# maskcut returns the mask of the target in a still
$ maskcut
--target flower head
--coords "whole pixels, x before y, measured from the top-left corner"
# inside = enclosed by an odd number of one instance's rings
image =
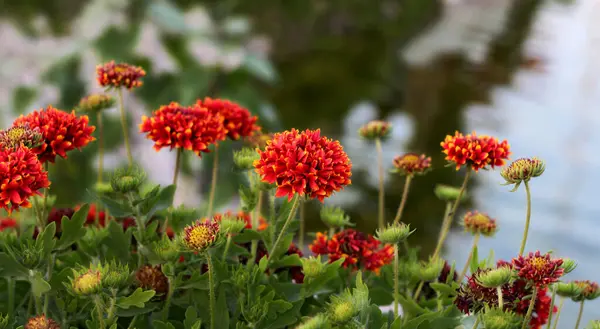
[[[224,119],[223,124],[227,132],[228,137],[233,140],[237,140],[241,137],[245,137],[252,136],[255,131],[260,131],[260,127],[256,125],[257,117],[251,115],[249,111],[238,104],[228,100],[218,99],[214,99],[207,97],[203,100],[198,100],[197,103],[198,106],[206,108],[213,113],[221,115]]]
[[[175,102],[173,102],[168,105],[161,106],[151,117],[143,116],[142,122],[139,126],[141,132],[146,133],[146,137],[155,142],[154,147],[157,151],[164,147],[190,150],[199,156],[204,152],[209,152],[209,146],[225,139],[227,131],[224,127],[223,123],[224,117],[219,114],[215,114],[206,108],[196,105],[189,107],[185,107]]]
[[[479,211],[472,211],[474,212],[469,212],[464,216],[462,224],[466,230],[474,235],[479,234],[486,236],[493,236],[497,229],[496,220],[489,217],[487,214],[478,212]]]
[[[28,319],[27,323],[24,325],[24,329],[60,329],[60,325],[55,321],[53,319],[49,318],[44,315],[38,315],[40,316],[33,317]]]
[[[503,168],[501,172],[501,176],[505,179],[506,183],[505,185],[515,184],[513,191],[517,189],[522,182],[528,182],[531,178],[541,176],[545,170],[545,163],[541,160],[535,157],[531,158],[521,158],[513,162],[507,167]]]
[[[397,156],[393,161],[393,164],[395,168],[394,172],[409,176],[417,174],[421,175],[427,172],[431,166],[431,158],[423,154],[419,155],[415,153],[408,153],[401,156]]]
[[[558,296],[567,297],[575,299],[581,296],[587,285],[576,282],[567,282],[569,283],[561,282],[556,282],[556,292]]]
[[[96,69],[97,76],[97,80],[100,86],[105,87],[113,88],[126,87],[127,89],[131,89],[139,87],[143,84],[141,78],[145,76],[146,72],[140,67],[134,66],[129,64],[123,63],[116,64],[113,60],[102,65],[98,65]]]
[[[466,165],[477,171],[480,169],[485,169],[489,166],[493,168],[497,166],[502,166],[511,154],[509,143],[505,140],[499,143],[498,139],[484,135],[479,136],[474,132],[465,136],[457,131],[454,136],[448,135],[441,144],[443,151],[446,155],[446,160],[455,164],[457,171],[461,166]]]
[[[95,131],[95,127],[89,125],[89,119],[86,115],[80,116],[76,116],[74,110],[70,113],[49,106],[45,109],[35,111],[25,116],[22,115],[14,121],[13,127],[23,126],[27,125],[32,129],[38,129],[42,135],[43,143],[37,147],[33,149],[38,156],[41,162],[49,162],[54,163],[57,155],[67,159],[67,152],[76,149],[80,149],[96,139],[91,135]]]
[[[155,291],[157,295],[161,295],[165,296],[169,290],[169,283],[168,279],[163,272],[160,265],[155,266],[145,265],[136,271],[135,277],[139,286],[144,289],[150,289]]]
[[[189,225],[184,228],[184,238],[183,242],[188,249],[192,251],[203,252],[205,251],[213,245],[217,239],[219,232],[219,227],[218,223],[206,221],[206,222],[197,221],[195,224]]]
[[[115,104],[115,100],[110,95],[106,94],[92,94],[81,99],[77,107],[77,110],[83,112],[91,113],[95,114],[95,113],[111,108]]]
[[[378,120],[374,120],[369,122],[361,127],[359,130],[359,135],[363,138],[370,140],[381,139],[385,139],[389,136],[392,127],[390,123],[385,121]]]
[[[43,138],[40,132],[39,128],[31,129],[28,124],[24,124],[26,125],[12,127],[6,130],[0,130],[0,147],[5,148],[11,149],[15,149],[22,145],[30,149],[38,147],[43,144]]]
[[[594,282],[588,280],[582,281],[575,280],[573,283],[582,289],[581,293],[573,299],[576,301],[587,300],[592,300],[600,297],[600,292],[599,288],[598,283]]]
[[[562,267],[562,259],[552,259],[549,253],[542,255],[539,250],[534,253],[532,252],[525,256],[520,256],[512,260],[513,267],[518,273],[519,277],[537,286],[544,286],[557,281],[563,275],[564,271]]]
[[[84,296],[94,294],[98,292],[102,289],[102,274],[100,270],[96,269],[90,269],[83,273],[75,274],[72,283],[72,289],[76,294]]]
[[[496,269],[492,269],[488,271],[483,271],[477,276],[476,280],[478,284],[486,288],[495,288],[500,287],[508,283],[512,280],[514,273],[513,269],[509,267],[503,266]]]
[[[263,152],[259,150],[260,158],[254,164],[256,171],[261,177],[262,181],[269,183],[275,183],[277,186],[276,197],[287,196],[290,201],[295,194],[316,198],[323,202],[324,198],[328,197],[333,193],[339,191],[350,182],[352,164],[339,142],[321,136],[320,130],[307,130],[303,132],[293,129],[275,135]]]
[[[14,149],[0,148],[0,209],[6,209],[9,213],[22,207],[29,208],[31,205],[29,198],[35,195],[41,195],[39,190],[51,186],[48,177],[48,173],[44,170],[35,153],[31,150],[22,145]]]

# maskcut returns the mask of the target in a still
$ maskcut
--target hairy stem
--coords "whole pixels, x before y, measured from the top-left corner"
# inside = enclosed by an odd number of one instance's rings
[[[206,256],[208,269],[209,281],[209,297],[210,319],[210,329],[215,329],[216,326],[215,321],[216,304],[215,295],[215,289],[214,285],[215,285],[213,274],[213,266],[211,257],[209,253],[210,252],[206,252]]]
[[[402,198],[395,217],[394,222],[396,224],[400,222],[403,212],[407,199],[412,179],[412,175],[407,175],[406,178],[403,191]]]
[[[556,294],[557,290],[557,286],[555,285],[554,284],[553,290],[550,307],[550,311],[554,309]],[[552,322],[553,318],[553,312],[551,311],[548,318],[547,329],[550,329],[551,327]]]
[[[498,303],[500,311],[501,310],[503,310],[503,296],[502,289],[501,287],[497,287]]]
[[[395,244],[394,247],[394,318],[398,318],[399,293],[399,259],[399,250],[398,244]]]
[[[467,273],[471,261],[473,256],[473,254],[478,244],[480,238],[480,234],[478,232],[474,237],[472,246],[470,251],[466,262],[458,278],[461,283],[463,279]]]
[[[425,282],[424,281],[420,281],[419,285],[418,285],[414,295],[413,294],[413,299],[416,303],[417,302]]]
[[[180,147],[178,150],[177,148],[176,160],[173,177],[173,183],[171,184],[175,185],[175,189],[177,187],[177,183],[178,179],[181,159],[183,151]],[[171,216],[166,216],[165,219],[162,230],[163,234],[166,234],[170,217]]]
[[[104,160],[104,136],[103,127],[102,112],[98,110],[97,115],[97,120],[98,142],[98,167],[97,182],[99,186],[103,182]],[[99,228],[100,226],[99,220],[101,211],[99,202],[96,204],[95,219],[95,223]]]
[[[481,317],[477,316],[476,320],[472,328],[473,329],[477,329],[480,323],[480,318]]]
[[[580,303],[580,305],[577,319],[575,325],[575,329],[577,329],[579,328],[583,313],[584,308],[584,304],[585,300],[582,300]]]
[[[522,326],[521,329],[525,329],[529,327],[529,322],[530,322],[534,307],[537,297],[537,288],[535,285],[533,288],[532,295],[527,312]]]
[[[520,256],[522,255],[525,249],[526,244],[527,240],[530,223],[531,213],[531,196],[530,189],[528,181],[525,181],[524,183],[526,191],[527,198],[527,202],[526,219],[525,226],[523,234],[523,238],[521,244],[519,255]]]
[[[300,202],[299,209],[300,207],[299,214],[299,225],[300,223],[299,230],[298,243],[298,247],[302,250],[304,246],[305,225],[305,205],[306,201],[302,200]]]
[[[381,141],[378,137],[375,142],[377,153],[377,161],[379,177],[379,188],[378,211],[378,228],[382,231],[385,227],[384,208],[384,178],[383,157],[383,153],[382,148]]]
[[[218,145],[215,144],[215,145],[212,173],[211,186],[209,195],[208,206],[207,216],[210,218],[212,215],[214,199],[216,190],[218,174]]]
[[[229,251],[232,240],[232,236],[231,234],[227,234],[227,238],[224,250],[222,257],[222,261],[225,262],[227,258],[227,255]]]
[[[51,253],[48,257],[47,264],[47,271],[46,278],[48,282],[50,282],[53,270],[53,268],[55,260],[55,256]],[[51,293],[47,292],[44,297],[43,314],[47,314],[48,309],[50,300],[50,294]]]
[[[277,248],[286,232],[289,225],[294,217],[298,207],[300,201],[300,196],[296,195],[294,198],[293,202],[292,207],[289,214],[270,251],[269,250],[268,260],[270,261],[273,254],[277,249],[275,248]]]
[[[117,89],[121,119],[121,123],[123,132],[124,142],[126,149],[128,160],[129,167],[133,166],[133,160],[129,138],[127,119],[125,110],[124,105],[124,98],[123,93],[121,88]]]
[[[264,191],[260,191],[258,197],[257,205],[254,211],[251,215],[252,229],[258,231],[260,223],[260,216],[262,204],[262,200],[264,195]],[[248,269],[256,263],[256,259],[258,246],[258,240],[253,240],[251,244],[251,257],[247,263]]]
[[[557,327],[557,326],[561,312],[562,309],[564,304],[565,299],[566,298],[562,297],[557,311],[556,316],[554,323],[553,329],[556,329]]]
[[[101,296],[96,295],[94,298],[95,308],[97,313],[98,319],[100,326],[101,329],[105,329],[106,327],[103,310],[104,306],[100,297]]]
[[[168,322],[170,307],[172,301],[172,297],[175,289],[174,285],[174,281],[172,277],[168,277],[168,279],[169,285],[167,294],[162,315],[163,322]]]

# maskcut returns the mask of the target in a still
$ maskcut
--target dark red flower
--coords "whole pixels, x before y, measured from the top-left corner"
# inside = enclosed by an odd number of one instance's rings
[[[454,136],[448,135],[441,144],[443,151],[446,155],[446,160],[455,163],[457,171],[463,165],[469,166],[474,170],[484,169],[490,166],[493,168],[497,166],[502,166],[509,157],[511,153],[509,143],[505,140],[499,143],[498,139],[484,135],[479,136],[474,132],[465,136],[457,131]]]
[[[2,218],[4,219],[0,219],[0,232],[5,230],[8,229],[14,228],[15,230],[18,226],[18,225],[17,221],[11,218]]]
[[[96,66],[97,80],[100,86],[105,87],[113,87],[111,88],[125,87],[128,89],[139,87],[144,83],[140,79],[145,76],[146,72],[140,67],[139,67],[124,63],[115,64],[114,60],[102,65]]]
[[[196,105],[189,107],[185,107],[175,102],[173,102],[168,105],[162,106],[150,117],[142,116],[142,122],[139,126],[141,132],[146,133],[146,137],[155,142],[154,147],[157,151],[164,147],[183,149],[192,151],[199,156],[204,152],[209,152],[209,146],[225,139],[227,132],[223,125],[223,116],[213,113],[207,109]]]
[[[53,222],[55,223],[56,227],[56,231],[59,232],[61,231],[61,225],[63,216],[64,217],[71,219],[74,213],[75,213],[74,209],[70,208],[53,208],[48,215],[47,222],[49,224]]]
[[[519,277],[537,286],[546,286],[551,283],[555,282],[565,273],[561,266],[563,262],[562,259],[552,259],[549,254],[542,255],[539,250],[534,253],[532,252],[525,256],[520,256],[512,260],[513,267],[518,273]]]
[[[351,172],[352,164],[339,142],[321,136],[320,130],[299,132],[295,129],[275,134],[272,140],[268,142],[264,151],[258,150],[261,158],[254,163],[256,171],[264,182],[277,185],[276,197],[287,196],[290,201],[297,194],[311,198],[316,198],[323,202],[324,198],[328,197],[333,193],[341,190],[345,186],[351,183]]]
[[[39,129],[44,141],[41,145],[33,149],[42,163],[47,162],[54,163],[57,155],[67,159],[67,152],[76,149],[80,149],[96,139],[91,135],[95,130],[95,126],[90,126],[88,116],[76,116],[74,110],[70,113],[49,106],[45,109],[35,111],[25,116],[22,115],[14,121],[13,127],[28,125],[32,129]]]
[[[138,284],[141,288],[155,291],[157,295],[165,296],[169,290],[169,283],[168,279],[163,272],[160,265],[155,266],[145,265],[136,271],[135,276]]]
[[[26,147],[22,145],[14,149],[0,148],[0,209],[6,209],[9,213],[22,207],[27,208],[31,206],[29,198],[36,194],[41,195],[39,190],[51,186],[48,177],[48,173],[44,170],[35,153]]]
[[[38,316],[29,318],[27,322],[24,326],[24,329],[60,329],[60,325],[55,321],[52,319],[47,317],[43,314]]]
[[[347,229],[337,233],[329,240],[324,234],[317,234],[317,238],[309,247],[314,254],[321,255],[327,255],[330,263],[338,260],[344,257],[343,267],[349,268],[356,270],[363,268],[377,273],[382,266],[390,263],[393,258],[393,248],[389,245],[381,246],[381,242],[368,234],[351,229]]]
[[[237,140],[241,137],[247,137],[253,135],[254,131],[260,131],[260,127],[256,125],[257,117],[251,115],[249,111],[238,104],[228,100],[218,99],[214,99],[207,97],[203,100],[198,100],[196,105],[209,109],[212,113],[217,113],[224,117],[223,125],[227,131],[227,136],[233,140]]]

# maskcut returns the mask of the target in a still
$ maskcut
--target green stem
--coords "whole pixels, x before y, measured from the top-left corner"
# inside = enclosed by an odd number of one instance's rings
[[[41,297],[34,296],[35,308],[35,310],[37,315],[41,315],[43,310],[42,301],[41,302]]]
[[[144,221],[138,210],[138,206],[134,206],[134,197],[131,193],[127,194],[127,198],[129,202],[130,207],[134,209],[134,217],[136,225],[140,239],[144,236]],[[141,253],[142,241],[136,238],[137,244],[138,267],[139,269],[143,264],[143,257]]]
[[[209,196],[208,205],[207,217],[211,217],[212,216],[213,206],[216,188],[217,183],[218,171],[218,145],[215,144],[215,148],[213,158],[212,178],[210,192]]]
[[[269,193],[269,220],[274,222],[269,222],[269,229],[270,237],[271,241],[273,241],[275,232],[275,228],[274,221],[276,220],[275,215],[276,217],[276,198],[275,196],[276,192],[274,191],[271,193]]]
[[[302,250],[304,246],[305,225],[305,203],[307,203],[303,200],[300,201],[299,210],[299,230],[298,243],[298,247]]]
[[[478,315],[472,329],[477,329],[480,323],[480,318]]]
[[[554,286],[551,300],[550,309],[551,310],[548,319],[547,327],[545,328],[549,329],[551,328],[551,324],[553,319],[553,314],[552,310],[554,309],[556,294],[557,290],[557,286],[555,284]]]
[[[456,212],[463,196],[466,190],[468,181],[470,177],[472,169],[468,167],[460,190],[458,196],[454,202],[452,209],[448,212],[444,219],[441,232],[438,241],[437,245],[432,258],[436,259],[439,255],[443,246],[445,240],[449,231],[454,218]]]
[[[423,287],[425,282],[421,280],[416,290],[414,295],[413,296],[413,300],[418,303],[418,299]]]
[[[406,178],[403,191],[402,198],[395,217],[394,222],[396,224],[400,222],[407,199],[410,186],[412,179],[412,175],[407,175]]]
[[[167,294],[162,315],[163,322],[168,323],[168,319],[169,315],[170,307],[172,301],[172,297],[175,289],[174,282],[173,278],[169,277],[168,278],[169,285]]]
[[[584,304],[585,300],[582,300],[580,303],[580,305],[578,315],[575,326],[575,329],[578,329],[582,318],[584,308]]]
[[[98,167],[97,182],[99,186],[103,182],[104,160],[104,139],[103,126],[102,115],[101,111],[97,111],[97,120],[98,142]],[[95,219],[95,224],[99,227],[100,225],[99,220],[101,208],[99,203],[96,204]]]
[[[394,318],[398,318],[399,293],[399,252],[399,248],[397,244],[395,244],[394,247]]]
[[[129,329],[133,329],[135,324],[135,323],[137,320],[139,316],[140,315],[135,315],[132,319],[128,327],[126,328]]]
[[[501,287],[497,287],[498,303],[500,311],[501,310],[503,310],[503,296],[502,289]],[[551,308],[552,310],[552,307]]]
[[[215,284],[213,276],[213,266],[211,257],[209,253],[210,252],[206,252],[209,280],[209,297],[210,319],[210,329],[215,329],[216,324],[215,323],[215,313],[216,309],[215,292]]]
[[[183,149],[179,148],[178,150],[177,148],[176,160],[173,177],[173,183],[171,184],[175,185],[175,189],[177,186],[177,182],[179,174],[179,171],[182,153],[183,153]],[[169,220],[170,216],[166,216],[162,231],[165,235],[166,234],[168,227]]]
[[[565,299],[566,298],[562,297],[557,311],[556,317],[554,323],[553,329],[556,329],[557,327],[557,326],[561,312],[562,309],[564,304]]]
[[[224,250],[222,257],[222,261],[225,262],[227,258],[228,251],[229,251],[232,239],[232,235],[231,234],[227,234],[227,238]]]
[[[47,261],[47,273],[46,278],[48,282],[50,282],[53,270],[53,268],[55,260],[55,256],[52,254],[50,254]],[[47,292],[44,297],[43,314],[47,314],[48,309],[49,305],[50,294],[51,293]]]
[[[332,238],[335,234],[335,229],[334,227],[330,227],[329,230],[329,238]]]
[[[264,192],[260,190],[257,203],[255,210],[251,215],[252,227],[253,230],[258,231],[260,223],[260,214]],[[255,264],[256,260],[258,245],[258,241],[253,239],[251,246],[251,257],[247,263],[248,269]]]
[[[129,167],[133,166],[133,160],[129,138],[127,119],[125,110],[124,105],[124,99],[123,94],[121,88],[117,89],[121,119],[121,123],[123,132],[124,141],[127,153]]]
[[[110,306],[109,305],[107,320],[109,324],[109,326],[113,324],[112,323],[116,314],[116,304],[117,296],[116,298],[117,290],[115,289],[111,289],[111,293]]]
[[[268,260],[270,261],[273,254],[277,249],[275,248],[277,248],[286,232],[289,225],[294,217],[299,204],[300,196],[296,195],[293,202],[292,207],[288,216],[280,232],[279,233],[277,238],[270,251],[269,250]]]
[[[525,329],[528,328],[529,324],[533,311],[534,307],[537,297],[537,288],[535,285],[533,288],[532,295],[527,312],[522,326],[521,329]]]
[[[476,232],[474,239],[473,238],[473,243],[466,262],[458,278],[460,283],[463,279],[467,273],[474,252],[478,244],[480,238],[480,234]]]
[[[378,137],[375,141],[377,155],[377,159],[379,178],[379,188],[378,211],[378,227],[381,231],[385,228],[385,224],[384,209],[385,211],[384,200],[385,197],[384,192],[384,178],[383,157],[383,153],[382,148],[381,141]]]
[[[8,318],[11,322],[13,320],[13,316],[15,307],[15,295],[16,281],[11,277],[6,277],[8,293]]]
[[[527,203],[526,218],[525,227],[521,244],[519,255],[520,256],[522,255],[525,249],[530,224],[531,212],[531,195],[529,186],[528,181],[525,181],[524,183],[526,191],[527,199]]]
[[[103,312],[104,306],[100,298],[100,296],[96,295],[94,299],[95,305],[95,309],[96,309],[99,322],[100,326],[101,329],[105,329],[106,327],[104,316]]]

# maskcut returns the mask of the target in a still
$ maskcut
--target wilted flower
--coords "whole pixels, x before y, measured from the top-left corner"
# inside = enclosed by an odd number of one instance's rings
[[[511,311],[507,310],[502,310],[498,308],[487,308],[483,314],[482,318],[482,322],[486,329],[520,329],[522,324],[524,320],[523,316],[517,314]]]
[[[390,225],[386,228],[382,230],[377,230],[377,239],[383,243],[388,244],[396,245],[408,238],[414,231],[410,231],[410,225],[403,223],[395,223]]]
[[[515,274],[512,268],[504,266],[498,268],[487,271],[481,271],[476,279],[478,284],[486,288],[495,288],[500,287],[510,282]]]
[[[381,139],[385,139],[389,136],[392,127],[390,123],[385,121],[376,120],[368,122],[359,129],[359,135],[364,138],[370,140]]]
[[[95,114],[96,113],[110,108],[115,105],[115,100],[111,96],[107,94],[92,94],[81,99],[78,106],[77,105],[77,110],[81,112],[86,112]]]
[[[351,172],[352,164],[339,142],[321,136],[320,130],[299,132],[295,129],[276,134],[268,144],[264,151],[259,151],[260,159],[254,163],[256,171],[264,182],[277,184],[276,197],[287,196],[290,201],[295,194],[316,198],[323,202],[324,198],[328,197],[333,193],[341,190],[345,186],[351,183]]]
[[[97,293],[102,289],[102,272],[98,269],[89,269],[82,272],[74,271],[74,274],[71,286],[73,293],[80,295],[85,296]]]
[[[140,132],[145,133],[147,138],[155,142],[153,148],[157,151],[164,147],[183,149],[192,151],[200,157],[202,152],[209,153],[209,146],[225,139],[227,131],[224,127],[223,123],[224,117],[198,105],[185,107],[175,102],[173,102],[168,105],[161,106],[157,111],[154,111],[151,117],[142,116],[142,122],[139,126]]]
[[[233,157],[235,165],[240,169],[245,170],[249,170],[254,168],[253,163],[260,158],[259,154],[253,149],[246,148],[242,148],[242,149],[238,151],[234,151]]]
[[[95,131],[95,127],[89,125],[89,119],[86,115],[80,116],[76,116],[74,110],[70,113],[49,106],[45,109],[35,111],[25,116],[22,115],[14,121],[13,127],[23,126],[27,125],[32,129],[38,129],[43,138],[43,143],[39,146],[33,149],[42,163],[47,162],[54,163],[57,155],[67,159],[67,152],[76,149],[80,149],[96,139],[91,135]]]
[[[465,230],[475,235],[477,234],[481,234],[485,236],[493,236],[497,230],[496,221],[495,219],[490,218],[487,214],[478,212],[479,211],[472,211],[474,212],[469,212],[464,216],[462,224],[464,226]]]
[[[563,261],[560,259],[552,259],[549,253],[543,255],[538,251],[534,253],[530,252],[528,256],[520,256],[512,260],[513,268],[518,272],[518,276],[537,286],[545,286],[556,281],[563,275],[564,271],[561,266]]]
[[[509,143],[505,140],[499,143],[498,139],[484,135],[479,136],[474,132],[465,136],[457,131],[454,136],[448,135],[441,144],[443,151],[446,155],[446,160],[455,164],[458,171],[462,165],[467,165],[476,171],[487,168],[489,165],[493,168],[497,166],[502,166],[511,154]]]
[[[316,258],[312,257],[306,258],[301,259],[302,264],[302,268],[304,275],[308,278],[315,278],[324,272],[326,264],[322,263],[320,255]]]
[[[137,191],[146,179],[146,175],[144,171],[138,167],[134,166],[123,169],[116,170],[111,178],[110,183],[113,190],[117,192],[125,194],[130,192]]]
[[[115,88],[124,87],[128,89],[131,89],[139,87],[144,83],[140,79],[145,76],[146,72],[142,68],[125,63],[115,64],[114,60],[102,65],[98,65],[96,69],[97,76],[97,80],[100,86],[104,87]]]
[[[6,130],[0,130],[0,147],[10,149],[15,149],[22,145],[30,149],[38,147],[43,143],[43,136],[38,128],[31,129],[28,124],[24,124],[26,125],[12,127]]]
[[[27,322],[24,326],[24,329],[61,329],[59,324],[55,321],[53,319],[49,318],[42,314],[38,316],[29,318]]]
[[[540,176],[545,170],[545,165],[543,161],[535,157],[531,158],[521,158],[513,162],[507,167],[503,168],[501,172],[501,176],[506,180],[506,185],[515,184],[513,191],[517,189],[522,182],[528,182],[531,178]]]
[[[322,220],[328,227],[333,228],[339,228],[347,226],[354,226],[350,221],[350,219],[340,207],[330,206],[323,206],[320,211],[320,216]]]
[[[583,281],[574,280],[573,283],[581,288],[582,288],[582,292],[577,296],[572,299],[576,301],[587,300],[593,300],[600,297],[600,292],[599,288],[598,283],[587,280]]]
[[[41,195],[39,190],[51,186],[48,177],[48,173],[44,170],[35,153],[26,147],[22,145],[14,149],[0,148],[0,209],[5,209],[9,213],[22,207],[27,208],[31,206],[29,198],[35,195]]]
[[[437,197],[441,200],[451,202],[449,201],[454,201],[459,197],[460,193],[460,188],[441,184],[439,184],[435,186],[434,192]],[[460,201],[464,201],[468,196],[467,192],[465,191],[464,191],[461,197]]]
[[[135,277],[139,286],[140,287],[146,290],[154,290],[156,293],[156,295],[166,295],[169,290],[169,281],[163,272],[160,265],[155,266],[145,265],[136,271]]]
[[[206,221],[206,222],[197,221],[196,223],[189,225],[184,228],[184,234],[183,241],[185,245],[189,250],[199,252],[204,252],[209,248],[216,242],[219,232],[219,227],[218,223]]]
[[[557,282],[556,285],[556,292],[559,296],[572,298],[576,298],[581,295],[585,288],[585,285],[579,284],[576,282],[567,282],[569,283],[561,282]]]
[[[224,119],[223,124],[227,132],[228,137],[233,140],[237,140],[241,137],[247,137],[252,135],[256,131],[260,131],[260,127],[256,125],[257,117],[251,115],[249,111],[238,104],[228,100],[218,99],[212,99],[207,97],[203,100],[198,100],[196,104],[201,107],[206,108],[213,113],[221,115]]]
[[[421,175],[425,173],[430,169],[431,165],[431,158],[423,154],[419,155],[415,153],[408,153],[401,156],[394,157],[393,164],[395,168],[394,172],[404,175],[414,175],[416,174]]]

